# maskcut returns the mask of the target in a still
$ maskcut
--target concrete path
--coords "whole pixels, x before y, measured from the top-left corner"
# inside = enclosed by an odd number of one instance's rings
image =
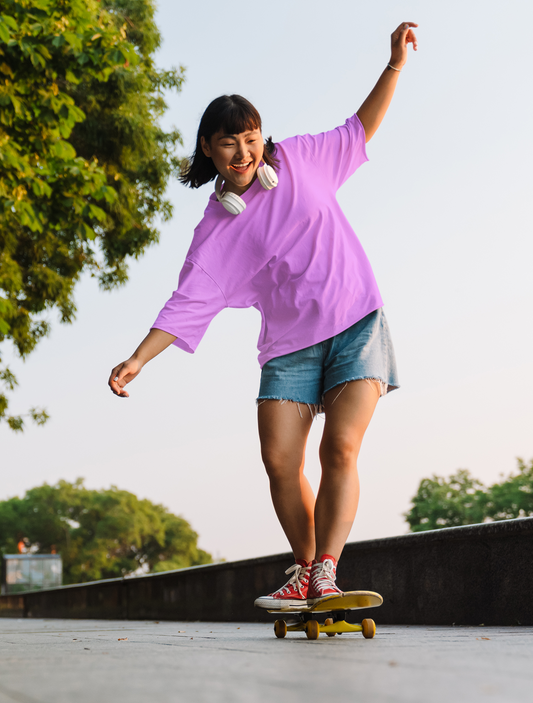
[[[308,641],[303,633],[289,633],[285,640],[275,639],[272,626],[263,624],[70,620],[4,620],[0,620],[0,703],[204,703],[268,703],[315,703],[335,700],[368,703],[438,703],[515,702],[531,700],[533,688],[533,627],[461,627],[379,626],[374,640],[366,640],[359,634]]]

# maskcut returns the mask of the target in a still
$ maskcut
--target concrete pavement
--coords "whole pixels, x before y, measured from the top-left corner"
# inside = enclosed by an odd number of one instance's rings
[[[289,633],[284,640],[275,639],[271,624],[135,621],[4,619],[0,621],[0,703],[170,703],[267,702],[313,703],[331,700],[379,703],[509,702],[530,700],[533,687],[533,627],[463,627],[379,626],[374,640],[365,640],[360,634],[329,638],[322,634],[318,641],[308,641],[303,633]]]

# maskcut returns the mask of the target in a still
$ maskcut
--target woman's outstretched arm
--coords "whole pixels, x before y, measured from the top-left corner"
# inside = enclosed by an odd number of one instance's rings
[[[412,28],[419,26],[412,22],[403,22],[391,36],[391,55],[390,64],[384,71],[373,89],[358,111],[357,114],[365,130],[366,142],[370,140],[377,130],[385,115],[392,99],[401,69],[406,64],[408,53],[408,44],[412,42],[413,50],[417,50],[418,45],[416,37]]]
[[[108,385],[115,394],[120,397],[129,397],[129,394],[123,388],[136,377],[140,372],[145,364],[169,346],[175,341],[176,337],[168,333],[158,329],[152,328],[149,333],[129,359],[116,366],[112,371],[108,381]]]

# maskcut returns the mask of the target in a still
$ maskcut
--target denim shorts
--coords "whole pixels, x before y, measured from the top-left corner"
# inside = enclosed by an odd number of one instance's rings
[[[324,395],[334,387],[356,380],[367,379],[380,382],[380,396],[399,387],[394,351],[388,325],[382,308],[369,314],[349,328],[333,337],[309,347],[270,360],[263,366],[258,399],[258,404],[267,399],[287,400],[309,405],[315,412],[323,412]]]

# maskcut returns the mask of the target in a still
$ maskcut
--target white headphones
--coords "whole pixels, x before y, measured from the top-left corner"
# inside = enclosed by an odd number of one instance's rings
[[[215,192],[217,199],[227,211],[234,215],[238,215],[244,211],[246,207],[246,203],[241,197],[231,192],[222,193],[221,190],[223,179],[221,175],[218,175],[215,186]],[[257,169],[257,177],[262,187],[267,190],[275,188],[278,184],[278,177],[274,169],[267,164]]]

